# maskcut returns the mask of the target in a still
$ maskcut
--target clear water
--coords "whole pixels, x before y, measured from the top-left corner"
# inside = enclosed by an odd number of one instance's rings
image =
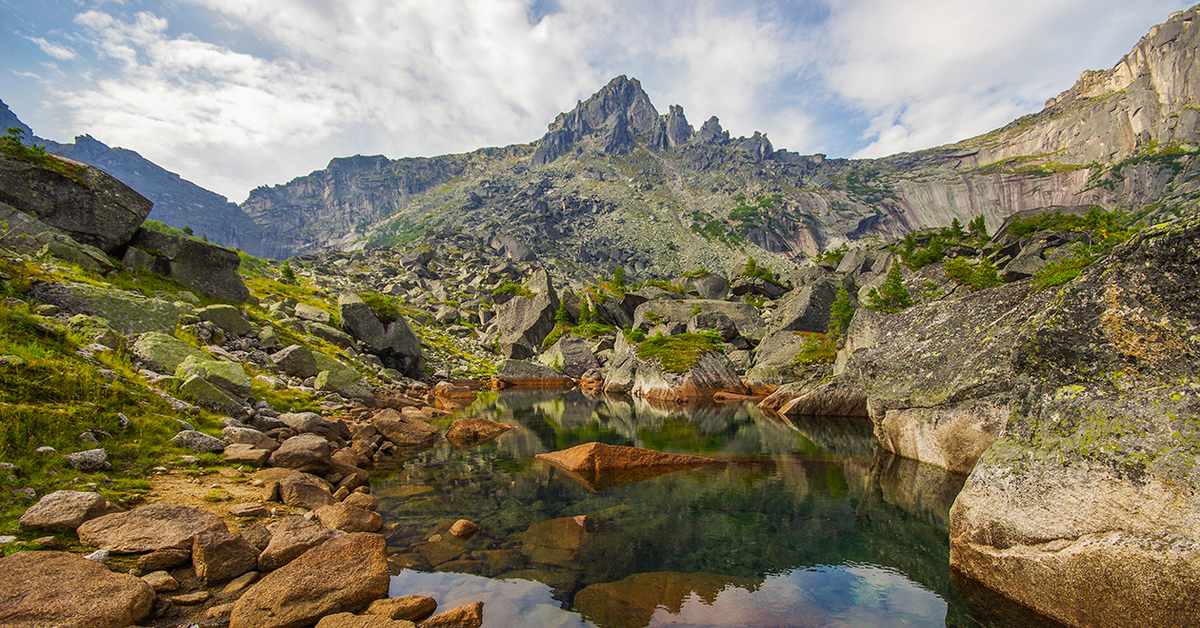
[[[963,600],[948,566],[948,510],[966,478],[879,451],[868,422],[817,418],[792,423],[766,416],[751,404],[659,407],[630,398],[593,398],[577,390],[564,393],[488,393],[464,412],[518,426],[498,439],[463,452],[443,443],[410,459],[392,473],[375,474],[373,488],[386,522],[402,524],[389,547],[393,565],[391,595],[429,594],[442,609],[483,599],[485,626],[640,628],[644,626],[1018,626],[1026,621],[990,618]],[[594,441],[719,458],[724,464],[674,472],[633,483],[607,487],[588,486],[532,456]],[[457,518],[476,522],[483,531],[465,543],[445,532]]]

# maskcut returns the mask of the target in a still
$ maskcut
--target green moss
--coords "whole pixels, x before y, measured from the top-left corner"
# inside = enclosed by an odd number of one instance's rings
[[[685,373],[695,365],[703,354],[721,351],[721,338],[719,333],[709,331],[702,333],[687,333],[674,336],[657,335],[642,342],[637,348],[638,359],[645,360],[659,359],[665,371],[675,373]]]
[[[399,309],[394,299],[387,296],[372,292],[359,293],[360,298],[370,307],[372,311],[379,320],[385,326],[399,319],[400,315]]]
[[[493,295],[496,296],[506,294],[510,294],[531,299],[535,297],[535,293],[523,285],[513,282],[507,282],[493,290]]]

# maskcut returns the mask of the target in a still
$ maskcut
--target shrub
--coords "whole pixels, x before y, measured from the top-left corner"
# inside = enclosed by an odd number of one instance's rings
[[[296,277],[294,272],[288,261],[284,261],[281,267],[281,278],[284,283],[296,283]]]
[[[373,292],[359,293],[360,298],[368,305],[379,320],[385,326],[399,319],[400,314],[397,306],[391,298]]]
[[[797,353],[792,361],[792,365],[830,363],[834,362],[836,358],[836,336],[829,334],[824,334],[809,332],[794,332],[806,338],[806,343]]]
[[[945,262],[944,269],[948,277],[960,285],[966,285],[973,291],[995,286],[1002,283],[998,276],[997,268],[988,260],[982,259],[973,266],[966,258],[955,258]]]
[[[899,264],[893,263],[880,290],[872,288],[868,296],[868,307],[887,313],[894,313],[910,307],[915,304],[903,283]]]
[[[536,294],[523,285],[512,282],[507,282],[493,291],[493,295],[510,294],[530,299],[534,298]]]

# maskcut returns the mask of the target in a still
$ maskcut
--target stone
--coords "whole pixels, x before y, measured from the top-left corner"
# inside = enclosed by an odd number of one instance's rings
[[[404,448],[426,448],[432,445],[437,440],[439,433],[437,428],[423,421],[410,418],[390,408],[386,408],[376,412],[372,419],[372,425],[378,430],[380,434],[399,447]]]
[[[540,347],[543,341],[555,327],[554,316],[559,304],[559,300],[546,270],[538,270],[525,282],[524,287],[533,297],[515,296],[504,302],[497,302],[495,308],[500,344],[512,346]],[[509,357],[517,357],[510,352]]]
[[[175,445],[182,447],[197,453],[219,453],[223,452],[227,445],[224,441],[199,431],[193,430],[185,430],[180,432],[173,437],[170,442]]]
[[[190,507],[165,504],[151,504],[126,512],[110,514],[84,522],[77,530],[81,543],[98,547],[117,553],[142,553],[168,548],[190,549],[196,534],[203,532],[227,532],[225,525],[219,518],[208,512]]]
[[[151,586],[156,593],[175,591],[180,588],[179,582],[167,572],[159,570],[144,575],[140,578]]]
[[[450,528],[449,533],[455,537],[463,541],[469,540],[479,532],[480,528],[476,523],[463,519],[459,519]]]
[[[105,566],[65,552],[49,551],[22,551],[0,559],[0,582],[5,583],[0,595],[0,624],[12,628],[37,628],[48,626],[59,628],[122,628],[138,623],[149,614],[155,598],[154,590],[149,584],[133,576],[111,572]]]
[[[419,624],[420,628],[480,628],[483,624],[483,614],[484,602],[480,601],[474,603],[455,607],[426,619]]]
[[[798,291],[793,291],[780,300],[770,329],[780,331],[796,331],[824,333],[829,325],[830,312],[833,302],[836,300],[839,282],[831,277],[822,281],[808,285]]]
[[[446,439],[457,451],[471,448],[490,441],[510,430],[515,426],[505,423],[500,423],[477,417],[464,417],[455,420],[447,430],[445,435]]]
[[[363,609],[375,600],[387,596],[390,581],[386,556],[386,543],[381,535],[365,533],[352,533],[326,542],[267,575],[247,590],[235,604],[230,619],[230,628],[300,628],[331,614]]]
[[[226,392],[198,375],[194,375],[183,381],[179,388],[181,393],[196,404],[212,411],[229,414],[235,414],[242,409],[243,403]]]
[[[229,511],[231,515],[244,517],[264,517],[270,514],[267,508],[260,502],[250,502],[231,505]]]
[[[106,499],[98,493],[61,490],[47,494],[22,514],[18,524],[24,529],[39,529],[55,531],[73,531],[86,521],[106,514]]]
[[[331,371],[323,370],[316,377],[314,386],[317,390],[334,392],[348,399],[356,399],[370,404],[374,404],[374,394],[368,381],[357,372],[350,369],[345,368]]]
[[[191,547],[186,549],[178,548],[166,548],[152,551],[139,557],[136,564],[137,571],[143,573],[173,569],[188,563],[191,559]]]
[[[566,470],[580,472],[599,472],[640,469],[650,467],[693,468],[722,462],[715,459],[683,454],[670,454],[642,448],[612,445],[596,442],[591,442],[556,452],[537,454],[535,458],[550,462]]]
[[[703,299],[721,301],[725,300],[730,291],[730,282],[724,277],[710,273],[705,273],[687,279],[687,282],[700,294]]]
[[[205,295],[236,303],[243,303],[250,299],[249,291],[238,273],[241,259],[236,251],[180,234],[167,233],[139,227],[129,242],[130,247],[148,253],[157,259],[153,270],[169,276]]]
[[[300,470],[323,469],[328,467],[331,461],[330,457],[334,449],[334,445],[324,438],[315,434],[300,434],[287,439],[271,454],[271,462],[274,466]]]
[[[210,322],[227,333],[236,336],[246,336],[251,330],[251,326],[239,309],[233,306],[224,304],[216,304],[195,310],[195,315],[202,320]]]
[[[123,290],[107,288],[72,282],[35,283],[30,295],[35,301],[59,306],[63,311],[73,314],[86,314],[104,319],[118,332],[128,335],[148,332],[173,333],[181,313],[180,308],[164,300],[144,297],[140,294]]]
[[[708,352],[701,355],[696,362],[684,373],[674,373],[663,370],[658,359],[648,361],[638,360],[631,391],[633,395],[649,399],[677,402],[712,398],[719,393],[738,395],[748,395],[750,391],[737,375],[736,368],[725,354],[717,352]]]
[[[357,492],[352,492],[343,501],[344,504],[367,510],[377,511],[379,506],[379,500],[375,497],[367,493]]]
[[[242,536],[225,531],[203,531],[195,535],[192,550],[192,561],[196,576],[207,585],[228,580],[240,576],[257,568],[258,551]]]
[[[223,451],[226,463],[234,465],[247,465],[258,468],[265,466],[270,458],[272,454],[271,450],[255,448],[254,446],[245,444],[235,443],[226,446]]]
[[[180,363],[175,372],[175,377],[182,382],[193,376],[198,376],[236,398],[244,398],[250,394],[253,384],[240,364],[221,360],[198,358],[194,356],[188,356]]]
[[[521,360],[505,359],[497,363],[494,378],[502,387],[531,388],[569,388],[574,386],[574,381],[560,372],[548,367]]]
[[[375,615],[356,615],[352,613],[339,613],[325,616],[316,624],[316,628],[415,628],[415,624],[406,621],[400,622]]]
[[[723,315],[737,332],[741,336],[756,344],[764,337],[766,329],[758,309],[746,303],[696,299],[685,300],[671,299],[657,299],[641,303],[634,312],[634,326],[648,331],[654,324],[671,323],[686,326],[695,315],[706,313]]]
[[[401,620],[413,622],[420,622],[433,614],[437,607],[436,601],[430,597],[418,595],[408,595],[400,597],[379,599],[373,602],[366,610],[367,614],[382,616],[394,620]]]
[[[231,580],[222,588],[221,593],[224,596],[229,596],[237,594],[244,590],[256,581],[259,577],[258,571],[249,571]]]
[[[97,448],[76,452],[70,453],[66,455],[66,460],[69,466],[80,471],[95,471],[109,468],[109,464],[107,461],[107,452],[102,448]]]
[[[145,365],[145,367],[158,373],[173,374],[182,362],[189,357],[200,359],[210,359],[207,354],[191,345],[168,334],[157,332],[147,332],[139,335],[131,348],[133,355]]]
[[[302,378],[314,377],[318,372],[315,358],[311,350],[301,345],[291,345],[269,356],[271,361],[285,373],[292,376]]]
[[[113,263],[103,251],[93,246],[80,243],[69,237],[55,237],[45,244],[35,255],[40,258],[54,257],[97,273],[104,274],[116,268]]]
[[[288,505],[314,510],[324,506],[336,503],[328,486],[324,481],[307,473],[298,472],[287,476],[279,482],[279,492],[281,501]]]
[[[336,422],[326,419],[313,412],[300,412],[298,413],[288,413],[280,414],[277,419],[299,433],[313,433],[331,440],[340,437],[340,428]]]
[[[329,343],[343,350],[348,350],[355,347],[355,340],[351,335],[333,327],[325,324],[313,322],[304,323],[304,328],[308,333]]]
[[[341,503],[335,503],[315,509],[315,514],[319,521],[326,527],[347,532],[377,532],[383,527],[382,516],[376,512]]]
[[[259,570],[265,572],[277,569],[293,560],[308,550],[334,538],[338,533],[317,523],[300,516],[288,516],[268,526],[271,534],[269,543],[259,556]]]
[[[394,369],[410,377],[421,377],[424,373],[425,358],[418,338],[402,315],[394,320],[381,321],[369,306],[357,294],[348,293],[340,295],[338,301],[339,313],[345,327],[356,338],[361,341],[368,351],[379,358],[385,367]]]
[[[571,334],[565,334],[552,346],[537,359],[539,363],[561,372],[569,377],[577,379],[589,370],[600,367],[600,363],[592,352],[589,342],[582,338]]]
[[[222,439],[230,444],[242,444],[252,446],[255,448],[273,451],[279,448],[280,444],[274,439],[268,436],[261,431],[248,427],[228,426],[222,429]]]
[[[78,334],[90,342],[96,343],[115,351],[125,346],[125,338],[115,330],[103,319],[79,313],[68,320],[68,325]]]
[[[302,320],[324,324],[328,324],[331,320],[332,314],[327,311],[305,303],[296,303],[294,306],[294,313],[296,317]]]
[[[802,394],[792,399],[780,408],[778,413],[786,416],[868,417],[866,393],[858,386],[853,383],[840,380],[833,380],[811,387]]]
[[[0,160],[0,189],[5,189],[5,202],[46,224],[65,232],[78,242],[96,247],[108,253],[115,252],[130,239],[151,211],[152,203],[128,186],[97,168],[68,160],[75,174],[67,176],[49,167],[3,156]]]

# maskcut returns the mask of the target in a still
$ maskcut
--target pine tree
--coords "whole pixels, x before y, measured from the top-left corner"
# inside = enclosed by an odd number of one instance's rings
[[[585,297],[582,301],[578,323],[581,325],[592,322],[593,316],[593,312],[589,305],[589,300]]]
[[[952,221],[950,229],[950,235],[956,242],[962,240],[966,234],[961,223],[956,216]]]
[[[968,224],[968,229],[971,235],[985,241],[988,237],[985,218],[982,214],[976,218],[971,220]]]
[[[868,297],[869,307],[883,312],[892,313],[900,311],[915,304],[907,290],[903,285],[900,264],[894,262],[880,290],[872,289]]]
[[[619,265],[616,268],[613,275],[613,285],[620,291],[625,291],[625,278],[623,268],[624,267]]]
[[[295,283],[296,279],[294,272],[288,261],[284,261],[281,267],[281,278],[286,283]]]
[[[752,257],[747,259],[742,275],[746,277],[758,277],[759,272],[756,260]]]
[[[186,226],[182,228],[182,232],[189,236],[194,236],[194,232],[190,225],[184,225]]]
[[[555,321],[557,326],[564,327],[570,327],[570,321],[569,314],[566,308],[565,300],[561,300],[555,314]]]
[[[830,337],[835,339],[843,334],[848,327],[855,311],[855,307],[845,286],[840,286],[837,293],[837,297],[831,307],[830,314],[830,319],[827,332]]]

